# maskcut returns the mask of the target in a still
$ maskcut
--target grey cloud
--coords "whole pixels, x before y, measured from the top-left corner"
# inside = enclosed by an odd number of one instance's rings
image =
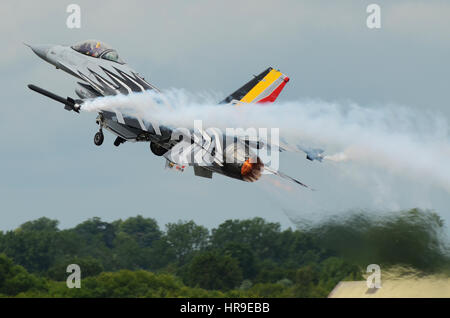
[[[450,43],[448,39],[450,28],[450,4],[446,1],[271,1],[134,1],[18,1],[6,0],[1,2],[0,36],[2,41],[0,88],[2,93],[0,127],[1,155],[0,182],[2,210],[11,212],[2,216],[0,228],[6,229],[43,214],[60,219],[64,226],[71,226],[84,219],[96,215],[111,219],[142,213],[165,222],[185,218],[212,226],[228,218],[262,216],[290,225],[289,220],[277,203],[268,202],[260,188],[220,178],[213,179],[213,184],[194,178],[189,171],[183,176],[168,174],[163,169],[163,162],[154,158],[142,144],[123,145],[118,149],[111,146],[112,136],[107,136],[106,144],[99,150],[92,145],[92,137],[96,129],[93,115],[75,116],[25,89],[27,83],[36,83],[62,94],[73,95],[73,80],[37,58],[22,42],[71,44],[87,38],[98,38],[116,47],[124,59],[153,83],[161,88],[182,87],[194,92],[208,90],[228,94],[268,65],[278,67],[292,79],[280,98],[286,100],[310,97],[328,100],[352,100],[364,105],[391,102],[442,113],[447,119],[450,115],[448,100]],[[286,156],[282,161],[289,173],[315,183],[325,189],[334,186],[351,186],[351,182],[338,174],[329,185],[328,176],[334,169],[309,164],[299,157]],[[370,30],[365,27],[366,7],[371,2],[379,3],[382,9],[382,30]],[[77,2],[82,7],[82,29],[70,30],[65,27],[66,5]],[[200,201],[207,207],[223,201],[224,193],[231,202],[214,209],[197,209],[194,203]],[[442,193],[436,191],[430,195],[441,211],[447,202]],[[339,202],[339,192],[323,190],[334,198],[330,203]]]

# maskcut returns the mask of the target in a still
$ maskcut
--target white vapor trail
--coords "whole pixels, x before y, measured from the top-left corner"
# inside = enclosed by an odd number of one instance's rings
[[[441,116],[396,105],[381,105],[369,107],[363,107],[354,103],[337,103],[318,100],[302,100],[286,102],[277,102],[265,105],[251,104],[234,106],[228,105],[217,105],[213,98],[188,93],[182,90],[170,90],[159,96],[152,93],[142,93],[125,96],[102,97],[89,101],[82,105],[82,110],[94,112],[101,110],[118,111],[135,116],[139,116],[146,121],[156,121],[175,128],[180,127],[191,128],[195,120],[202,120],[204,128],[213,127],[222,128],[280,128],[280,135],[289,144],[323,148],[326,153],[325,159],[337,162],[346,161],[369,167],[375,166],[388,172],[410,178],[416,182],[426,180],[428,184],[438,186],[450,192],[450,155],[449,122]]]

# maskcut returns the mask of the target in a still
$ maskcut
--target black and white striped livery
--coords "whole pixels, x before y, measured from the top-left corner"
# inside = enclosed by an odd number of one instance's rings
[[[99,146],[104,142],[103,128],[117,135],[113,145],[118,146],[126,141],[137,142],[150,142],[150,148],[154,155],[165,157],[167,168],[183,171],[186,165],[193,165],[195,175],[210,178],[214,172],[249,182],[257,180],[264,171],[264,164],[256,153],[254,149],[242,140],[218,134],[209,135],[204,130],[193,134],[180,133],[156,122],[146,122],[141,118],[114,111],[100,110],[96,119],[99,129],[94,138],[95,144]],[[78,112],[86,100],[104,96],[125,95],[151,90],[161,94],[160,90],[148,82],[125,63],[111,46],[95,40],[88,40],[72,46],[52,45],[43,45],[29,46],[40,58],[75,77],[79,80],[78,87],[74,90],[80,99],[64,98],[34,85],[29,85],[29,88],[52,99],[64,104],[66,110],[72,110]],[[274,101],[288,80],[287,76],[276,70],[269,68],[230,96],[231,101],[239,97],[241,104],[251,100],[269,102]],[[185,162],[183,157],[196,157],[199,152],[203,154],[203,158],[208,158],[208,162]],[[268,167],[266,171],[305,186],[304,184]],[[227,99],[221,103],[230,103]]]

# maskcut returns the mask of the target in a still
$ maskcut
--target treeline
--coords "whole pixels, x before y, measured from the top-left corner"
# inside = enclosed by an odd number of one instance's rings
[[[443,222],[437,215],[425,211],[413,210],[398,213],[382,220],[376,220],[362,214],[354,214],[344,219],[330,221],[313,227],[281,230],[280,225],[257,218],[246,220],[228,220],[210,231],[206,228],[191,221],[166,224],[163,231],[154,219],[139,216],[109,223],[97,218],[90,219],[70,229],[58,230],[58,221],[44,218],[25,223],[13,231],[0,232],[0,296],[43,297],[325,297],[340,280],[361,280],[364,268],[372,262],[384,266],[402,264],[428,271],[442,270],[450,263],[440,238]],[[67,289],[65,282],[67,276],[66,269],[68,264],[78,264],[82,271],[82,289]]]

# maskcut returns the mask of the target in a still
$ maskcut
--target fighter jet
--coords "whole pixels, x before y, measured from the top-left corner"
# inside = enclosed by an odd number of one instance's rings
[[[256,152],[262,147],[272,147],[269,143],[258,140],[254,141],[234,136],[220,135],[203,131],[178,132],[171,127],[117,111],[100,110],[96,119],[99,129],[94,138],[95,145],[100,146],[104,140],[103,130],[109,130],[116,138],[113,145],[118,146],[125,142],[149,142],[152,153],[166,159],[166,168],[182,171],[188,166],[194,166],[194,175],[209,178],[215,173],[241,180],[251,182],[258,180],[263,172],[277,175],[307,188],[303,183],[263,164]],[[149,91],[158,94],[163,94],[160,90],[146,80],[129,66],[110,45],[94,40],[89,40],[71,46],[53,45],[28,45],[34,53],[47,62],[77,78],[79,86],[74,90],[79,99],[65,98],[32,84],[28,85],[30,89],[64,104],[64,109],[78,113],[86,101],[105,96],[135,94]],[[232,104],[238,107],[250,103],[269,103],[274,102],[289,80],[287,76],[279,71],[269,67],[223,100],[218,104]],[[319,149],[305,150],[308,160],[323,160],[323,151]],[[279,151],[285,150],[282,146],[278,146]],[[193,160],[194,157],[198,159],[198,152],[201,160]]]

